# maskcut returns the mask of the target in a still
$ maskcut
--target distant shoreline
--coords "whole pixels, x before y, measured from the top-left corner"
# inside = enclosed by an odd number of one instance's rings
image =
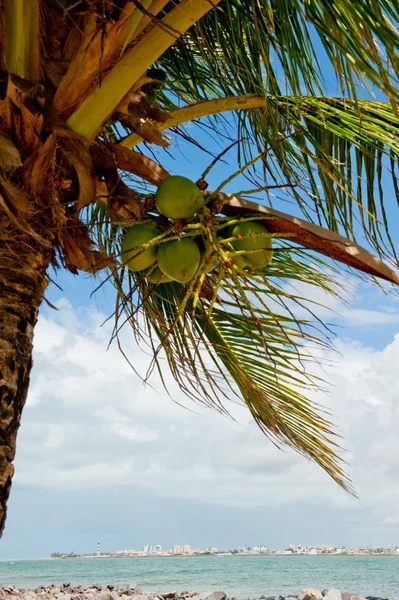
[[[360,557],[376,557],[397,556],[399,559],[399,553],[392,553],[339,553],[335,554],[331,553],[319,554],[279,554],[275,553],[253,554],[231,554],[227,553],[219,554],[187,554],[143,555],[116,555],[112,554],[106,555],[86,555],[49,557],[48,560],[58,560],[79,559],[83,560],[90,559],[131,559],[166,558],[201,558],[240,557],[252,558],[263,557],[273,558],[288,557]],[[12,559],[15,560],[42,560],[40,559]]]

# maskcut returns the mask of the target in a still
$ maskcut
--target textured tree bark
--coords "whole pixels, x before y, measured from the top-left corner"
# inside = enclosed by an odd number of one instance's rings
[[[33,333],[38,315],[38,311],[46,285],[45,273],[50,261],[50,252],[38,252],[26,244],[7,241],[0,236],[0,538],[5,525],[7,505],[14,469],[13,463],[16,449],[16,438],[24,405],[26,400],[32,363]]]

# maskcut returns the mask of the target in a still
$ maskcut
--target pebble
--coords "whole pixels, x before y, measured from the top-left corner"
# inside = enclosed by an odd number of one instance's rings
[[[340,591],[334,588],[327,590],[325,594],[323,596],[323,600],[342,600],[342,596]]]
[[[322,592],[314,588],[306,588],[302,590],[298,596],[298,600],[322,600],[323,597]]]
[[[207,598],[204,600],[226,600],[227,597],[225,593],[223,592],[217,591],[218,592],[213,592],[209,595],[205,597]]]

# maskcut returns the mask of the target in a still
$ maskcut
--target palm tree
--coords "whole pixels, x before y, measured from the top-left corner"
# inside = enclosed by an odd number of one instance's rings
[[[33,331],[52,268],[106,274],[116,289],[114,339],[125,322],[132,327],[137,340],[150,348],[153,356],[148,375],[156,368],[162,378],[165,361],[187,396],[227,413],[222,400],[236,396],[246,403],[258,426],[278,444],[287,444],[316,462],[344,488],[351,491],[332,425],[307,398],[307,391],[321,384],[306,368],[314,362],[311,346],[330,347],[329,329],[314,315],[310,298],[303,298],[292,286],[301,281],[331,294],[340,294],[334,279],[347,267],[369,279],[379,277],[397,284],[395,245],[388,226],[395,207],[385,205],[383,171],[391,178],[393,194],[399,200],[396,172],[399,151],[398,80],[398,4],[385,0],[0,0],[1,28],[0,129],[0,533],[4,527],[19,425],[28,389],[32,360]],[[237,150],[239,173],[245,173],[252,189],[229,196],[222,192],[226,181],[211,192],[204,192],[206,206],[193,220],[171,222],[156,213],[152,194],[169,173],[144,152],[169,146],[164,130],[199,145],[185,124],[199,121]],[[154,285],[149,279],[152,271],[131,272],[122,259],[120,246],[127,228],[137,221],[157,223],[160,235],[140,247],[143,252],[184,235],[204,244],[200,267],[187,286],[175,281]],[[239,253],[229,226],[260,220],[268,226],[265,237],[274,238],[274,260],[256,271],[232,268]],[[335,70],[342,92],[340,97],[327,97],[322,71],[327,63]],[[279,190],[297,206],[294,216],[278,211],[270,190]],[[267,203],[255,204],[241,198],[264,191]],[[364,236],[377,257],[357,245],[358,236]],[[204,191],[206,172],[198,184]],[[211,254],[217,261],[209,268]],[[324,55],[323,69],[318,56]]]

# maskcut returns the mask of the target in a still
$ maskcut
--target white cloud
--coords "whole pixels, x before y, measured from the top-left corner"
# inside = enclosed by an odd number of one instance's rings
[[[191,410],[186,410],[172,401],[155,378],[152,382],[156,389],[143,385],[114,346],[106,352],[110,328],[99,328],[103,316],[95,312],[76,313],[65,300],[59,304],[59,312],[40,318],[35,339],[35,362],[31,388],[19,438],[16,479],[19,484],[64,489],[77,489],[139,486],[158,495],[197,498],[224,505],[277,505],[295,501],[330,503],[342,508],[361,508],[373,511],[384,525],[399,523],[398,475],[399,381],[396,374],[399,361],[399,334],[382,352],[344,341],[338,341],[339,355],[333,366],[326,369],[333,386],[330,396],[316,395],[315,400],[330,407],[344,436],[353,478],[361,500],[357,502],[340,491],[321,470],[291,451],[280,452],[261,434],[244,408],[232,404],[230,408],[238,423],[184,400],[172,381],[167,377],[172,397]],[[145,373],[150,358],[125,339],[129,355],[138,371]]]
[[[391,302],[397,298],[392,294],[387,295],[383,290],[369,285],[364,291],[359,280],[347,277],[336,277],[336,284],[335,289],[339,292],[339,296],[334,296],[305,282],[286,284],[287,291],[294,291],[302,298],[311,299],[311,302],[306,300],[302,301],[303,306],[308,308],[320,318],[349,327],[376,328],[380,326],[399,324],[399,313]],[[359,302],[368,300],[370,295],[373,308],[359,308]],[[309,312],[295,306],[295,314],[309,318]],[[380,302],[375,302],[377,297]]]

